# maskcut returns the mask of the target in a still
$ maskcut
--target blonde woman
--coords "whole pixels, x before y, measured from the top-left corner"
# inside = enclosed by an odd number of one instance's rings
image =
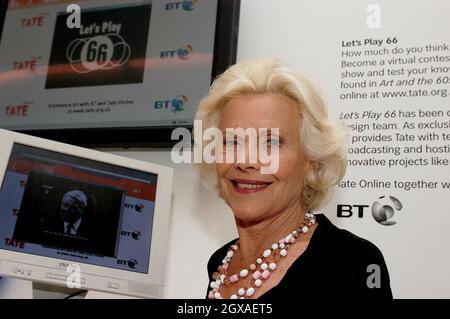
[[[275,59],[267,59],[258,61],[236,64],[215,80],[208,94],[200,103],[196,117],[202,124],[202,131],[215,127],[223,132],[222,151],[224,160],[213,163],[196,164],[202,179],[217,191],[233,212],[239,237],[219,249],[213,254],[208,263],[209,283],[207,297],[211,299],[232,298],[261,298],[265,299],[318,296],[332,298],[392,298],[388,271],[383,256],[377,247],[368,241],[335,226],[322,214],[315,213],[325,202],[332,190],[345,174],[346,166],[346,151],[345,134],[342,128],[332,123],[322,100],[312,85]],[[277,155],[277,169],[269,173],[263,173],[263,168],[269,164],[260,160],[250,161],[250,134],[244,137],[227,133],[230,128],[266,132],[257,136],[259,148],[265,147]],[[224,154],[231,151],[236,153],[243,152],[244,160],[238,161],[235,155],[231,161]]]

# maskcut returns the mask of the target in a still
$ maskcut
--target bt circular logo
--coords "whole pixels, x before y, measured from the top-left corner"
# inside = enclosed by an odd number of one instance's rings
[[[135,269],[138,263],[138,261],[134,258],[132,258],[128,261],[128,265],[129,267]]]
[[[141,232],[139,231],[133,231],[131,235],[134,240],[139,240],[141,236]]]
[[[136,204],[135,206],[135,210],[138,212],[142,212],[144,208],[144,205],[142,204]]]
[[[182,4],[182,8],[186,11],[192,11],[194,8],[194,2],[195,2],[197,1],[187,0],[183,0]]]
[[[398,222],[391,220],[393,218],[396,211],[400,211],[403,207],[402,203],[396,197],[392,196],[380,196],[378,200],[373,203],[372,208],[372,215],[377,222],[382,225],[389,226],[393,225]]]
[[[188,97],[184,95],[180,95],[175,98],[172,99],[171,104],[171,109],[173,113],[179,112],[184,110],[183,105],[188,102]]]
[[[189,55],[192,51],[193,50],[192,46],[188,44],[189,45],[184,45],[180,47],[177,51],[177,55],[179,59],[183,60],[187,60],[189,57]]]

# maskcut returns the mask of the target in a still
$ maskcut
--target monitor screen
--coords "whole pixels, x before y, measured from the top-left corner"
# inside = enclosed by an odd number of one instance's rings
[[[0,190],[0,249],[123,270],[139,273],[150,273],[149,264],[157,180],[157,175],[150,173],[35,147],[14,143]]]
[[[212,78],[231,64],[235,59],[237,34],[235,25],[228,21],[232,15],[237,22],[236,11],[230,6],[236,0],[183,0],[179,1],[157,0],[84,0],[72,1],[60,0],[22,1],[10,0],[3,19],[0,11],[0,22],[3,26],[0,41],[0,127],[71,144],[95,146],[138,144],[139,139],[153,144],[171,141],[171,131],[177,127],[191,128],[198,103],[208,91]]]

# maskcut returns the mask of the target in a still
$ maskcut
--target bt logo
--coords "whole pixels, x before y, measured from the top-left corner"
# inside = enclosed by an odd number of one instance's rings
[[[378,200],[373,203],[372,208],[372,215],[377,222],[382,225],[388,226],[396,224],[396,221],[389,220],[394,216],[394,211],[400,211],[403,207],[402,203],[396,198],[392,196],[381,196]]]
[[[185,11],[192,11],[194,8],[194,4],[195,4],[199,1],[197,0],[182,0],[184,1],[172,2],[166,3],[165,8],[166,11],[172,11],[182,9]]]
[[[403,207],[402,203],[396,197],[392,196],[380,196],[372,205],[371,209],[372,215],[376,222],[382,225],[387,226],[396,224],[396,221],[388,220],[393,217],[395,211],[400,211]],[[337,204],[337,217],[342,218],[350,218],[353,214],[357,214],[358,218],[363,218],[365,213],[370,207],[370,205],[358,204],[359,205],[341,204]]]
[[[139,240],[141,237],[141,232],[139,231],[135,231],[131,232],[127,231],[121,231],[121,235],[127,237],[131,237],[135,240]]]
[[[138,261],[134,258],[129,259],[131,260],[123,260],[119,259],[117,260],[117,264],[122,265],[129,265],[127,266],[133,269],[137,267]]]
[[[176,50],[172,50],[162,51],[160,53],[160,57],[161,59],[177,57],[181,60],[188,60],[189,58],[190,53],[193,51],[193,47],[191,45],[187,44],[182,46]]]
[[[154,106],[155,109],[163,109],[163,108],[167,109],[170,107],[171,111],[175,113],[180,112],[184,110],[184,106],[188,101],[189,100],[187,96],[183,95],[179,95],[171,100],[163,100],[155,101]]]
[[[138,204],[133,204],[125,203],[124,206],[126,208],[134,209],[138,212],[142,212],[143,211],[145,207],[142,203]]]

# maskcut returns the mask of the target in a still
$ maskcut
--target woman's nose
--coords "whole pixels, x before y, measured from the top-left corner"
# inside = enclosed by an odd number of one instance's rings
[[[236,149],[235,148],[236,153],[234,159],[235,163],[235,167],[239,169],[244,171],[255,170],[260,170],[260,164],[258,158],[258,150],[257,145],[253,145],[253,143],[246,141],[245,145],[242,145]]]
[[[259,162],[252,162],[247,160],[244,162],[240,162],[242,163],[236,162],[235,164],[235,168],[245,172],[246,171],[257,171],[260,169],[260,165]]]

